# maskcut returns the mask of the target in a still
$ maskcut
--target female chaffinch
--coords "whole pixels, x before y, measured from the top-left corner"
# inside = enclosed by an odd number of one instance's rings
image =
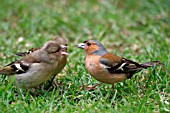
[[[62,52],[65,52],[65,54],[62,54],[60,60],[58,60],[58,64],[59,64],[56,68],[54,75],[51,79],[50,82],[49,86],[51,86],[53,81],[54,81],[55,76],[62,71],[62,70],[65,66],[67,62],[67,40],[65,38],[61,38],[58,37],[54,38],[54,41],[58,42],[60,45],[60,46],[64,47],[62,48]],[[56,84],[55,81],[54,83]]]
[[[152,66],[158,65],[162,64],[158,61],[148,62],[141,64],[138,63],[128,59],[120,57],[114,54],[107,52],[107,51],[101,43],[95,40],[87,40],[82,43],[78,44],[77,45],[78,48],[84,49],[84,50],[86,54],[85,62],[85,66],[86,68],[93,77],[97,80],[103,83],[112,84],[112,89],[114,89],[114,83],[121,82],[125,80],[126,79],[130,79],[135,73]],[[87,86],[84,88],[90,90],[95,88],[98,85],[95,85],[91,87],[89,86],[88,88]]]
[[[62,52],[63,47],[59,46],[61,45],[55,41],[48,41],[39,49],[28,54],[24,56],[20,59],[11,63],[4,67],[0,70],[0,74],[7,75],[11,78],[15,77],[15,82],[19,87],[30,88],[38,86],[42,83],[46,82],[50,77],[56,73],[56,68],[58,67],[60,58],[62,57],[60,56],[66,53],[64,52]]]
[[[51,86],[53,81],[54,81],[55,76],[59,73],[60,73],[65,66],[67,62],[67,40],[65,38],[55,37],[54,37],[53,41],[57,42],[62,48],[62,52],[65,54],[62,54],[60,59],[58,60],[58,64],[59,64],[56,68],[54,75],[54,76],[52,76],[51,80],[49,82],[48,88],[49,87]],[[42,47],[37,47],[39,48],[33,48],[29,50],[26,52],[20,52],[16,53],[16,55],[21,56],[25,56],[35,51],[40,49]],[[54,83],[56,84],[55,81]]]
[[[60,45],[63,49],[63,53],[64,51],[67,52],[67,40],[63,38],[57,37],[56,37],[52,40],[55,41],[60,44]],[[29,54],[35,51],[40,49],[42,47],[38,47],[36,48],[32,48],[25,52],[19,52],[15,53],[15,55],[20,56],[24,56]],[[65,54],[64,54],[65,56],[67,55]]]
[[[58,37],[54,38],[54,41],[58,42],[63,48],[62,47],[62,52],[65,52],[65,54],[62,54],[60,59],[59,62],[60,65],[57,66],[59,67],[57,67],[55,75],[57,75],[60,71],[61,73],[61,71],[65,66],[67,62],[67,40],[65,38],[61,38]]]

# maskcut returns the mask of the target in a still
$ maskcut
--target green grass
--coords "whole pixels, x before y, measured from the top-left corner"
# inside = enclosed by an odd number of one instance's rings
[[[60,75],[63,75],[57,79],[61,82],[61,85],[49,91],[45,91],[42,89],[38,91],[38,96],[33,95],[28,91],[24,91],[22,95],[19,90],[12,85],[8,78],[4,76],[0,76],[0,111],[9,113],[18,112],[77,112],[75,113],[84,112],[131,112],[148,112],[160,112],[164,113],[170,111],[170,14],[170,0],[145,0],[141,1],[133,0],[114,0],[114,2],[110,0],[88,0],[84,1],[72,0],[33,0],[2,0],[0,4],[0,63],[1,67],[18,58],[13,54],[19,51],[25,51],[33,47],[38,47],[54,36],[60,36],[68,39],[69,43],[69,51],[68,62],[66,67]],[[101,41],[106,48],[111,52],[142,63],[146,61],[160,60],[165,65],[162,67],[149,68],[138,73],[130,79],[115,85],[114,95],[112,99],[109,98],[111,85],[103,84],[98,87],[93,91],[87,91],[79,88],[84,84],[92,85],[98,82],[89,75],[85,68],[83,61],[85,56],[83,50],[77,49],[74,45],[88,39],[95,39]],[[19,41],[19,37],[23,37],[24,41]]]

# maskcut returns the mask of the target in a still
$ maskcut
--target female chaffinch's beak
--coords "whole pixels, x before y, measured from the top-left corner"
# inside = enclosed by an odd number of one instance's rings
[[[68,55],[68,53],[64,51],[61,51],[61,55]],[[67,49],[67,46],[63,45],[60,45],[63,50]]]
[[[68,53],[67,52],[63,52],[62,50],[61,55],[68,55]]]
[[[76,45],[78,48],[85,49],[86,45],[85,43],[81,43]]]
[[[67,46],[63,45],[60,45],[62,49],[67,49]]]

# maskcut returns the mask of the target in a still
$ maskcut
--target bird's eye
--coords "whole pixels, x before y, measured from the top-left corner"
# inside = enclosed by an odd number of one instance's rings
[[[90,46],[92,44],[88,42],[87,45]]]
[[[56,52],[59,52],[61,50],[59,49],[58,48]]]

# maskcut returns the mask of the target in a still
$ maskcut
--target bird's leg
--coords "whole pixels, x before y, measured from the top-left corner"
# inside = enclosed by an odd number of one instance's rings
[[[85,84],[83,85],[84,89],[90,91],[90,90],[94,90],[96,86],[98,86],[103,83],[99,83],[97,84],[96,84],[92,86],[86,86]]]
[[[114,97],[113,96],[114,88],[114,84],[112,84],[110,95],[110,98]]]
[[[54,85],[57,86],[59,85],[53,80],[55,79],[55,75],[53,76],[52,77],[48,82],[47,80],[47,86],[45,86],[45,89],[49,89],[52,85],[53,87],[53,81],[54,83]]]
[[[56,76],[55,74],[50,81],[50,85],[51,87],[53,82],[54,82],[54,86],[56,86],[57,88],[58,85],[54,80]]]
[[[112,93],[114,90],[114,84],[112,84]]]

